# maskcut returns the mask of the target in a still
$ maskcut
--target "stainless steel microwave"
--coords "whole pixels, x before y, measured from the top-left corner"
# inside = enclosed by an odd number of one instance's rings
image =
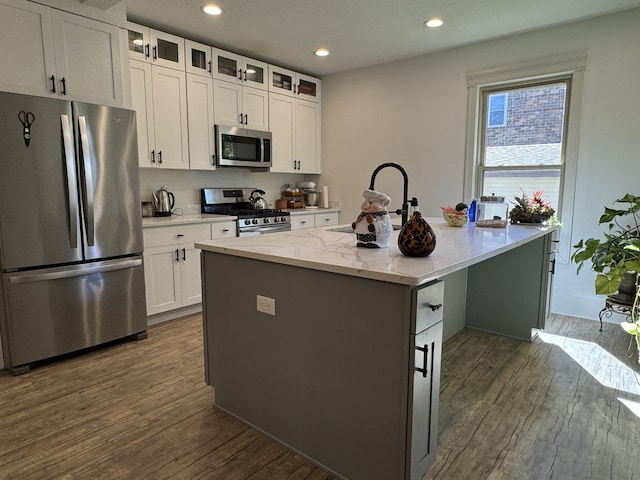
[[[252,130],[236,127],[232,127],[217,125],[214,128],[215,132],[216,146],[216,165],[222,167],[238,167],[267,168],[271,166],[271,133],[262,131]]]

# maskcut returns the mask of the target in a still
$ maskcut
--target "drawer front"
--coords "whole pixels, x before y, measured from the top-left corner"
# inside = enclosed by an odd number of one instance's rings
[[[315,214],[306,214],[304,215],[291,215],[291,229],[294,230],[308,228],[313,228],[315,225]]]
[[[319,213],[315,215],[315,226],[318,227],[336,225],[338,224],[339,216],[338,212],[333,212],[331,213]]]
[[[437,281],[417,290],[415,294],[415,324],[412,329],[412,333],[419,333],[442,320],[443,316],[444,281]]]
[[[201,224],[190,224],[178,226],[173,226],[159,227],[143,229],[144,243],[145,248],[182,243],[191,243],[211,239],[211,227],[209,223],[203,223]]]
[[[215,222],[211,224],[211,239],[218,239],[230,237],[236,237],[236,221],[230,221],[228,222]]]

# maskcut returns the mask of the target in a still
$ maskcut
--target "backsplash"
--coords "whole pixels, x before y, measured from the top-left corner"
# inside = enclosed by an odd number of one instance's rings
[[[297,184],[304,181],[317,181],[317,176],[312,175],[252,172],[244,168],[220,169],[212,172],[202,171],[151,169],[141,168],[139,172],[141,201],[152,201],[152,193],[163,185],[175,195],[175,208],[181,208],[183,214],[200,213],[200,189],[204,187],[225,188],[259,188],[266,192],[264,196],[270,204],[275,205],[275,200],[280,198],[281,188],[284,184]]]

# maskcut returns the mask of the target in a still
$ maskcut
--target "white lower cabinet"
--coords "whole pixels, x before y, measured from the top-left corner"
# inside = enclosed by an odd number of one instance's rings
[[[236,237],[236,221],[226,221],[222,222],[216,222],[211,224],[211,239],[218,239],[230,237]]]
[[[190,305],[201,302],[200,250],[194,247],[194,242],[211,239],[211,227],[209,223],[202,224],[148,228],[143,231],[145,248],[144,253],[146,298],[147,314],[151,315]]]
[[[329,212],[327,213],[316,213],[294,214],[291,215],[291,229],[293,230],[326,226],[336,225],[338,224],[339,214],[338,212]]]

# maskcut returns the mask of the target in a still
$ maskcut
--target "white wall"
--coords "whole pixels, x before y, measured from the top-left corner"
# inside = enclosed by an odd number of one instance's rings
[[[409,174],[409,195],[419,198],[422,212],[429,216],[440,216],[439,207],[462,200],[463,189],[467,88],[467,73],[519,63],[531,59],[586,51],[588,55],[580,132],[578,170],[573,221],[562,219],[571,231],[571,246],[581,238],[601,235],[597,221],[604,206],[628,192],[640,195],[640,8],[621,13],[543,30],[463,47],[444,52],[332,75],[323,78],[323,174],[318,182],[329,185],[335,199],[341,201],[341,223],[352,221],[359,211],[362,190],[368,188],[371,173],[378,164],[391,161],[401,164]],[[593,286],[594,273],[586,268],[577,277],[575,265],[566,263],[557,264],[552,303],[553,312],[596,319],[604,298],[595,296]],[[391,207],[396,208],[401,204],[401,177],[398,171],[387,169],[379,173],[375,187],[393,197]]]

